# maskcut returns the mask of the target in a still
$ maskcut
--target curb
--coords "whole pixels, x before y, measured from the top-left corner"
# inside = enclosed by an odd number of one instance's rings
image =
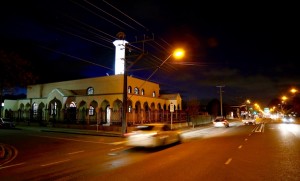
[[[101,136],[116,137],[121,137],[121,134],[112,133],[96,132],[88,132],[76,130],[75,131],[73,130],[54,130],[42,129],[39,131],[46,132],[56,132],[61,133],[76,134],[88,135],[97,136]]]

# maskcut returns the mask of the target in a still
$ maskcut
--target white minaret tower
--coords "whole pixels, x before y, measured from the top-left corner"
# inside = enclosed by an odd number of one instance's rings
[[[113,43],[115,46],[116,47],[115,52],[115,75],[120,74],[124,74],[125,62],[125,47],[128,42],[125,39],[124,41],[125,35],[123,32],[119,32],[117,35],[117,36],[119,39],[120,40],[115,40]]]

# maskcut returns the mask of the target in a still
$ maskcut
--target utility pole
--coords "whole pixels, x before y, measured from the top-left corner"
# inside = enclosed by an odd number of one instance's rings
[[[222,101],[222,91],[223,93],[222,88],[226,86],[220,86],[222,85],[218,86],[215,86],[219,88],[220,100],[220,105],[221,115],[223,118],[223,114]]]
[[[129,44],[133,44],[128,42],[125,39],[126,36],[124,32],[120,32],[116,35],[118,39],[113,42],[116,48],[115,53],[115,75],[119,74],[123,74],[124,75],[123,84],[123,98],[122,117],[122,135],[123,137],[126,132],[127,134],[127,114],[128,108],[127,101],[128,97],[127,82],[128,69],[132,67],[131,66],[142,58],[144,54],[144,42],[149,41],[151,41],[145,39],[141,41],[133,42],[134,43],[143,43],[143,45],[142,54],[129,66],[127,66],[128,63],[126,58],[126,48],[128,48]]]

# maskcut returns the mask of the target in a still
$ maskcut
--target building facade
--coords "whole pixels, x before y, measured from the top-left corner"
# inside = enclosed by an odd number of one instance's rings
[[[58,82],[33,85],[27,86],[27,95],[26,99],[14,100],[4,100],[4,107],[2,114],[6,117],[10,117],[22,121],[38,121],[44,124],[55,123],[69,123],[90,125],[93,124],[109,126],[116,125],[121,125],[124,116],[128,126],[136,124],[155,122],[169,122],[171,117],[176,121],[181,121],[186,122],[186,115],[182,110],[182,100],[180,94],[174,94],[160,95],[160,89],[159,84],[128,76],[124,80],[125,52],[127,41],[120,39],[112,43],[116,46],[115,59],[115,75]],[[123,99],[127,97],[126,109],[123,111]],[[125,84],[127,88],[127,95],[124,90]],[[172,104],[172,112],[170,112],[170,104]],[[126,37],[121,33],[120,38]]]
[[[63,123],[84,124],[89,125],[94,124],[107,126],[118,125],[122,124],[123,95],[124,75],[121,74],[117,75],[107,76],[66,81],[33,85],[27,86],[27,95],[26,99],[14,100],[5,100],[4,103],[3,115],[19,120],[44,122],[44,124],[55,123]],[[155,122],[163,122],[170,121],[170,104],[173,104],[175,109],[173,117],[174,121],[186,121],[186,116],[182,108],[182,100],[180,94],[170,94],[160,95],[160,89],[159,84],[132,77],[127,75],[127,99],[126,118],[128,126],[136,124]]]

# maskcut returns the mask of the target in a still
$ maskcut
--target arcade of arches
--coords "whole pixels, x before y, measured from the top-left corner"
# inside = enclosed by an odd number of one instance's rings
[[[103,100],[103,101],[99,103],[95,100],[91,101],[89,103],[83,100],[81,102],[77,103],[73,101],[67,102],[63,105],[59,99],[53,98],[48,104],[43,102],[38,103],[33,101],[32,106],[29,103],[25,104],[21,103],[18,111],[13,111],[5,110],[6,117],[13,117],[19,120],[43,121],[68,123],[85,124],[121,125],[122,115],[122,101],[118,99],[111,103],[107,100]],[[128,105],[126,116],[128,125],[138,124],[145,123],[162,122],[170,120],[170,114],[169,110],[170,106],[165,104],[164,105],[152,103],[149,106],[148,102],[143,102],[137,101],[134,103],[128,99],[127,105]],[[174,121],[186,121],[185,114],[180,109],[175,107],[175,112]]]

